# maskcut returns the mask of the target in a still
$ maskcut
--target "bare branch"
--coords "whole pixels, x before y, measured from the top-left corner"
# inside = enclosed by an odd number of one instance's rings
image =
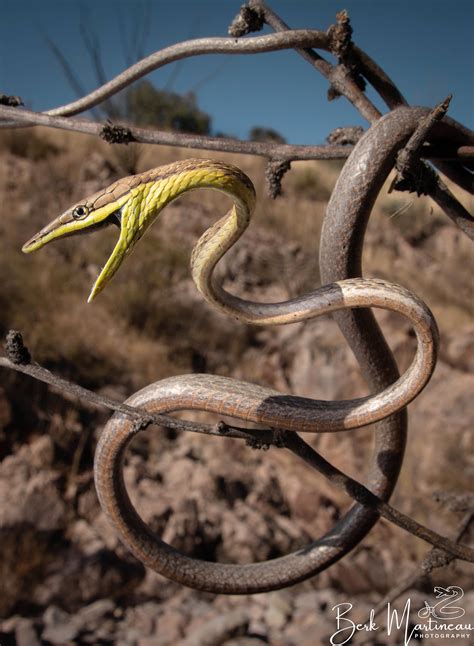
[[[128,416],[133,419],[141,426],[153,424],[166,428],[222,437],[223,436],[246,440],[252,443],[280,445],[278,433],[268,429],[256,430],[233,426],[220,422],[215,426],[187,421],[160,414],[150,414],[147,410],[129,406],[98,394],[79,385],[68,381],[52,373],[36,362],[24,363],[16,363],[4,357],[0,357],[0,367],[8,368],[28,375],[38,380],[48,384],[71,396],[96,407],[105,407]]]
[[[371,123],[378,120],[381,115],[380,111],[374,106],[354,80],[348,68],[343,65],[333,66],[310,48],[314,45],[310,45],[307,47],[300,47],[296,48],[297,53],[314,67],[326,78],[331,82],[331,88],[336,90],[339,95],[344,95],[354,106],[364,118]],[[265,22],[271,26],[277,33],[287,33],[291,32],[289,27],[273,10],[266,6],[262,0],[251,0],[250,6],[259,8],[264,14]],[[318,45],[319,48],[331,52],[333,51],[333,40],[328,30],[326,46]]]
[[[71,116],[89,109],[115,94],[147,74],[168,64],[185,58],[207,54],[253,54],[290,49],[296,46],[325,48],[329,47],[329,40],[325,32],[313,30],[296,30],[287,32],[243,39],[238,40],[234,38],[214,37],[195,39],[181,42],[165,48],[154,53],[131,66],[110,81],[78,100],[47,111],[44,114],[53,115]]]
[[[350,80],[343,82],[338,78],[334,67],[318,54],[310,49],[297,50],[299,54],[326,77],[337,91],[348,99],[370,123],[380,118],[380,113],[366,97],[356,83]],[[358,65],[360,73],[368,80],[391,110],[401,105],[408,105],[406,100],[393,82],[383,70],[362,50],[351,42],[351,54]],[[264,16],[265,20],[277,33],[291,28],[271,9],[261,0],[250,0],[249,5],[259,10]],[[327,47],[326,51],[332,51],[332,44]]]
[[[441,179],[437,176],[437,180],[433,188],[430,192],[430,196],[446,214],[470,239],[474,240],[474,218],[457,199],[451,192]],[[472,193],[472,185],[471,190]]]
[[[313,468],[326,477],[338,490],[342,491],[361,504],[378,512],[382,517],[406,531],[455,557],[465,561],[474,562],[474,549],[464,545],[460,545],[448,539],[425,527],[411,518],[403,514],[387,503],[383,501],[361,484],[348,476],[329,463],[310,446],[306,443],[295,433],[286,432],[284,438],[284,445]]]
[[[452,96],[448,96],[445,100],[436,106],[420,123],[411,136],[404,148],[397,153],[396,167],[397,173],[389,189],[389,193],[393,190],[415,192],[419,195],[423,194],[429,195],[469,238],[474,239],[474,219],[470,214],[448,189],[431,166],[421,161],[424,143],[433,127],[445,116]],[[448,170],[452,165],[446,164]]]
[[[271,159],[278,159],[282,161],[346,159],[353,150],[353,146],[333,145],[312,146],[308,145],[274,144],[264,142],[244,141],[228,138],[213,137],[141,128],[132,127],[128,129],[135,142],[150,144],[157,144],[215,151],[255,155]],[[5,106],[0,106],[0,129],[5,123],[2,118],[10,123],[14,120],[22,126],[39,125],[78,132],[90,135],[101,136],[105,124],[83,119],[75,119],[58,116],[51,116],[45,113],[39,113],[23,109],[19,110]],[[474,146],[444,147],[440,145],[430,146],[423,148],[423,157],[429,159],[433,156],[438,160],[443,158],[462,161],[469,159],[474,159]]]
[[[241,141],[234,139],[194,135],[133,127],[129,129],[135,142],[153,144],[160,144],[190,148],[257,155],[269,158],[277,158],[282,160],[309,159],[346,159],[353,148],[345,146],[304,146],[284,144],[272,144],[264,142]],[[0,106],[0,119],[14,119],[24,125],[39,125],[78,132],[91,135],[100,136],[104,128],[103,124],[83,119],[74,119],[22,110]]]

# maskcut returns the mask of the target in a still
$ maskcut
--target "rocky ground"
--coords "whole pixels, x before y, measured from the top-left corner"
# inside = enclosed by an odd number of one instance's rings
[[[326,644],[336,629],[334,605],[352,602],[354,621],[365,621],[377,601],[420,562],[428,547],[382,521],[348,557],[314,579],[287,590],[246,597],[226,597],[188,590],[145,569],[122,547],[99,507],[93,484],[92,459],[95,446],[108,414],[79,404],[26,377],[2,371],[0,386],[0,646],[48,644],[192,645]],[[228,321],[202,303],[187,273],[188,249],[209,221],[217,202],[193,198],[168,210],[158,232],[150,234],[150,254],[121,269],[125,276],[94,310],[84,304],[89,283],[106,254],[99,241],[97,253],[87,248],[93,238],[56,247],[28,260],[12,251],[58,211],[55,192],[68,204],[68,173],[82,174],[80,190],[86,194],[113,179],[114,165],[95,149],[84,164],[61,142],[64,149],[38,164],[7,151],[0,191],[15,207],[16,227],[0,226],[3,286],[1,332],[20,327],[36,359],[58,372],[121,400],[147,383],[170,374],[207,371],[269,385],[285,392],[327,399],[354,397],[366,392],[356,364],[334,323],[329,319],[263,330]],[[227,438],[205,438],[150,428],[133,443],[125,468],[126,488],[144,519],[167,541],[196,558],[241,563],[277,557],[306,544],[329,529],[351,504],[347,499],[281,449],[255,450]],[[444,535],[454,535],[462,517],[434,500],[434,492],[468,492],[474,471],[470,441],[474,384],[474,333],[469,242],[428,205],[398,216],[393,213],[413,198],[400,195],[379,205],[368,233],[364,272],[403,283],[426,300],[438,318],[442,337],[441,358],[430,385],[410,407],[410,433],[405,464],[392,503]],[[323,179],[297,167],[284,183],[287,195],[278,202],[262,201],[256,223],[222,266],[226,287],[246,297],[269,301],[287,299],[317,283],[317,251],[314,247],[324,206],[317,201],[335,175]],[[363,480],[374,431],[366,429],[342,436],[313,438],[314,445],[338,467]],[[413,623],[424,600],[432,598],[433,585],[461,585],[466,592],[463,608],[474,610],[472,567],[456,563],[419,582],[399,599],[401,609],[410,597]],[[379,317],[402,370],[407,367],[416,344],[406,323],[396,316],[382,313]],[[381,631],[358,636],[358,644],[399,644],[400,636]],[[262,192],[261,168],[242,162]],[[25,186],[46,184],[34,203]],[[289,213],[299,213],[299,221],[289,225]]]

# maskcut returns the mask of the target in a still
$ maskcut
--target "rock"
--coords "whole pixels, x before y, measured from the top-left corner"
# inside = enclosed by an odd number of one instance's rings
[[[128,560],[122,559],[115,554],[104,549],[88,556],[84,555],[74,545],[62,550],[43,577],[43,579],[31,592],[30,599],[39,604],[46,605],[56,602],[60,599],[63,606],[71,610],[89,603],[98,598],[118,599],[125,594],[132,594],[144,576],[144,566],[133,559]]]
[[[113,614],[115,610],[115,603],[110,599],[101,599],[80,609],[76,616],[76,621],[78,622],[82,629],[93,630],[97,629],[102,624],[105,617]]]
[[[56,484],[59,475],[53,471],[43,470],[45,463],[50,460],[50,446],[48,440],[44,438],[38,438],[30,446],[26,445],[15,455],[8,456],[0,465],[0,498],[2,502],[0,509],[0,528],[20,526],[32,526],[38,531],[53,531],[63,528],[66,522],[65,513],[65,505]]]
[[[86,522],[85,520],[80,519],[69,526],[68,536],[73,544],[86,556],[92,556],[105,548],[104,542],[96,527]]]
[[[22,446],[16,454],[6,457],[0,465],[0,537],[2,548],[0,552],[0,616],[4,616],[19,600],[26,599],[31,600],[32,588],[52,558],[49,543],[54,533],[62,530],[66,525],[66,507],[57,484],[59,473],[47,468],[52,458],[51,448],[48,438],[40,437],[28,445]]]
[[[238,638],[228,640],[225,642],[225,646],[262,646],[262,643],[267,643],[267,641],[260,639],[256,637],[236,637]]]
[[[329,639],[331,635],[335,630],[335,622],[322,615],[309,610],[300,609],[295,612],[292,622],[286,628],[282,634],[280,642],[286,646],[313,646],[317,644],[330,644]]]
[[[41,635],[42,639],[55,644],[65,644],[73,640],[79,635],[80,629],[74,617],[55,606],[48,607],[43,616],[45,627]]]
[[[34,625],[33,620],[23,618],[18,621],[15,630],[15,637],[17,646],[40,646],[40,642],[37,635]]]
[[[185,633],[185,628],[188,618],[186,614],[181,613],[179,609],[172,609],[166,608],[158,618],[153,634],[145,637],[140,643],[146,644],[148,640],[148,645],[164,646],[175,643],[182,643],[181,640]]]
[[[218,646],[237,634],[244,634],[248,626],[249,621],[247,612],[243,609],[237,609],[223,615],[214,617],[206,622],[200,627],[194,630],[192,635],[188,635],[182,642],[182,646]]]
[[[131,628],[139,634],[141,638],[145,638],[155,634],[155,630],[160,617],[162,613],[162,609],[159,604],[151,601],[146,603],[138,605],[132,608],[127,609],[123,623],[123,625]]]
[[[292,612],[292,606],[287,597],[280,593],[277,592],[268,594],[268,606],[264,615],[264,620],[271,632],[279,632],[287,622]]]
[[[31,443],[30,448],[31,455],[30,462],[31,466],[35,469],[41,470],[50,468],[53,466],[54,454],[54,445],[49,435],[42,435]]]
[[[446,340],[441,349],[441,355],[443,360],[453,367],[468,372],[474,372],[474,325],[467,325],[460,329],[453,330],[448,332]]]

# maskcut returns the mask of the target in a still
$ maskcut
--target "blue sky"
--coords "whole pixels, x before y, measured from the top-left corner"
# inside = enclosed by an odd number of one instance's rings
[[[471,31],[474,20],[474,1],[465,0],[267,0],[291,27],[326,29],[334,21],[335,13],[342,8],[348,9],[354,31],[354,41],[384,68],[412,104],[433,106],[451,92],[454,96],[449,114],[472,127],[474,110],[474,62]],[[344,98],[329,104],[326,99],[327,81],[292,51],[245,56],[201,56],[168,66],[147,77],[158,87],[181,93],[195,90],[199,107],[211,115],[213,130],[244,138],[254,125],[276,128],[290,143],[322,143],[330,130],[340,125],[367,125]],[[46,41],[45,35],[52,39],[70,61],[87,92],[98,86],[80,31],[81,20],[91,24],[100,41],[101,55],[108,80],[127,67],[123,34],[133,35],[137,16],[143,15],[144,1],[134,0],[0,0],[0,93],[21,95],[27,105],[38,111],[76,99]],[[144,55],[178,41],[205,36],[225,36],[228,25],[244,0],[152,0],[147,34],[140,47]]]

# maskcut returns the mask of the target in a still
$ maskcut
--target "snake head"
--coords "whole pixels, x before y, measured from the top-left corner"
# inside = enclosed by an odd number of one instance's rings
[[[22,248],[22,252],[29,253],[41,248],[53,240],[77,234],[90,232],[112,223],[120,227],[120,238],[94,284],[88,299],[89,303],[106,285],[117,271],[123,261],[130,253],[135,245],[165,206],[185,192],[199,188],[211,188],[222,192],[232,197],[235,204],[240,204],[239,210],[246,226],[255,201],[255,191],[251,182],[238,168],[217,161],[201,159],[189,159],[152,169],[143,173],[118,180],[105,189],[72,206],[29,240]],[[208,233],[201,239],[207,239]]]
[[[101,291],[117,271],[125,257],[129,254],[137,240],[141,237],[140,228],[134,218],[130,216],[136,211],[127,207],[134,202],[130,184],[119,180],[104,191],[99,192],[75,204],[43,228],[22,246],[23,253],[29,253],[38,249],[55,240],[78,234],[88,233],[113,223],[120,227],[120,237],[106,264],[102,269],[94,284],[88,299],[88,303]]]

